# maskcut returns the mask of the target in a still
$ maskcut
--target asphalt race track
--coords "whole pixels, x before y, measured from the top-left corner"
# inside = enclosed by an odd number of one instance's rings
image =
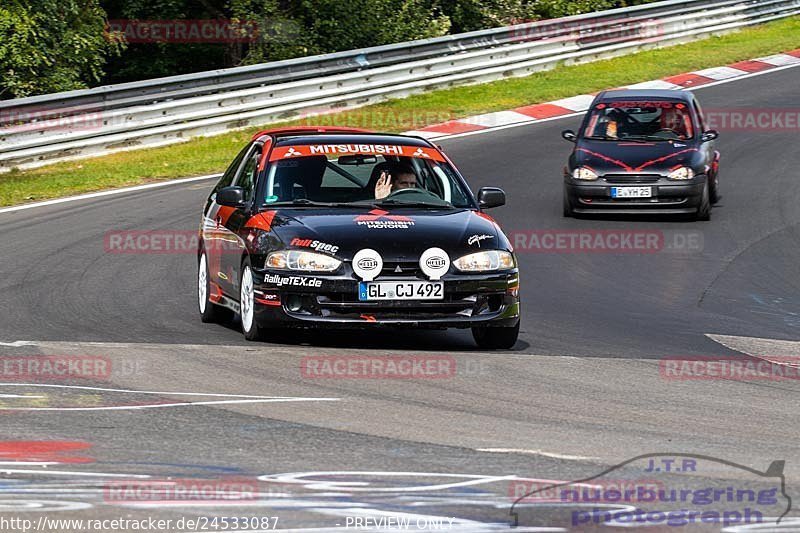
[[[664,248],[652,252],[603,253],[538,251],[518,241],[524,314],[520,339],[513,352],[478,352],[468,332],[378,332],[370,334],[295,334],[275,344],[247,344],[236,325],[201,325],[196,309],[195,255],[106,253],[103,238],[111,230],[195,230],[211,180],[1,214],[0,363],[36,355],[83,356],[108,366],[92,379],[43,381],[4,379],[0,386],[0,518],[118,518],[279,517],[277,527],[318,531],[387,530],[384,524],[355,519],[411,518],[430,529],[481,531],[509,529],[517,487],[603,476],[609,479],[658,479],[694,487],[764,486],[776,483],[741,467],[764,472],[774,460],[785,460],[785,493],[800,497],[798,381],[674,380],[662,375],[660,361],[670,357],[800,355],[800,332],[800,154],[797,131],[722,131],[721,199],[708,222],[634,218],[564,219],[561,215],[561,172],[570,148],[558,132],[579,124],[575,117],[444,140],[442,144],[475,189],[492,184],[506,189],[510,203],[491,212],[509,234],[554,230],[640,230],[663,232]],[[300,367],[304,356],[435,356],[455,364],[452,374],[431,379],[330,379],[305,376]],[[797,110],[800,67],[698,90],[705,110],[735,108]],[[114,496],[115,483],[154,483],[233,479],[257,486],[256,496],[245,500],[184,501],[179,498],[136,499]],[[572,506],[535,498],[517,507],[518,531],[617,530],[616,525],[576,524]],[[676,457],[701,454],[738,465],[704,459],[697,470],[647,472],[645,457],[606,473],[611,467],[646,454]],[[782,525],[800,529],[800,514],[790,510]],[[720,531],[722,524],[688,525],[689,530]],[[238,528],[247,532],[271,528],[269,521]],[[173,531],[204,530],[197,525]]]

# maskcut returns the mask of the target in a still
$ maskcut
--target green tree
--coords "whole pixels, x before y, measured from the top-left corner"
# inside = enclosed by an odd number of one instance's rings
[[[117,83],[162,77],[235,66],[239,59],[235,43],[215,42],[129,42],[122,56],[115,58],[110,58],[106,67],[107,75],[104,79],[103,83]],[[170,21],[198,19],[229,19],[230,15],[226,9],[226,0],[100,0],[111,21],[120,21],[124,24],[139,21]]]
[[[656,0],[439,0],[438,4],[443,14],[449,17],[452,22],[452,33],[459,33],[544,19],[549,19],[647,3]]]
[[[96,0],[60,0],[56,3],[49,0],[4,0],[0,6],[0,98],[9,98],[84,88],[101,78],[105,56],[120,50],[120,44],[111,42],[104,36],[105,14]]]
[[[452,33],[460,33],[508,25],[523,21],[530,21],[539,19],[540,17],[536,9],[536,2],[527,0],[440,0],[441,10],[452,20]]]
[[[554,18],[610,9],[620,6],[623,3],[615,0],[538,0],[536,3],[536,10],[541,18]],[[627,3],[629,4],[642,3],[641,0]]]
[[[340,0],[300,0],[299,18],[303,27],[314,36],[315,51],[319,53],[346,50],[412,40],[435,37],[447,34],[450,28],[450,19],[440,12],[437,6],[425,0],[352,0],[343,4]]]
[[[315,53],[318,49],[310,32],[293,16],[292,12],[298,10],[300,5],[293,5],[289,2],[274,0],[230,0],[230,10],[232,18],[244,24],[254,23],[258,29],[258,36],[255,42],[244,43],[238,47],[238,61],[243,64],[255,64],[304,56]]]

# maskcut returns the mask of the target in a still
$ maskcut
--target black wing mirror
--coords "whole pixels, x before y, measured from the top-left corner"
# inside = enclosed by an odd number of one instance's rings
[[[504,191],[500,188],[488,187],[483,187],[478,192],[478,200],[481,208],[489,208],[501,206],[506,203],[506,196]]]
[[[706,142],[714,140],[718,138],[719,136],[719,132],[715,130],[709,130],[704,132],[703,132],[701,136],[701,140],[702,142]]]
[[[242,187],[234,186],[221,188],[217,193],[216,198],[216,203],[222,206],[235,207],[242,207],[245,203],[245,191]]]
[[[565,130],[561,132],[561,134],[562,138],[570,142],[575,143],[577,140],[577,136],[575,132],[571,130]]]

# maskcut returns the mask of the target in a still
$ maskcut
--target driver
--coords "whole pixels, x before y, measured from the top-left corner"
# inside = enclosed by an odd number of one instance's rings
[[[674,109],[667,109],[662,115],[662,119],[661,130],[672,130],[678,137],[682,138],[686,137],[685,133],[683,114]]]
[[[417,179],[415,171],[410,165],[403,163],[397,163],[390,166],[388,172],[382,172],[375,186],[375,199],[382,199],[399,190],[408,189],[417,187]]]

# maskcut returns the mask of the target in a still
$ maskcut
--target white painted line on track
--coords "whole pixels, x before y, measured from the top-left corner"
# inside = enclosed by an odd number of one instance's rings
[[[522,477],[515,475],[483,475],[419,472],[371,471],[316,471],[275,474],[268,474],[258,477],[259,481],[278,483],[284,485],[296,484],[308,489],[320,491],[367,492],[387,492],[394,493],[435,491],[507,481],[520,481],[540,483],[569,483],[567,481]],[[349,477],[360,478],[365,477],[374,477],[379,479],[400,477],[405,478],[453,478],[461,480],[456,482],[424,485],[406,486],[378,487],[368,481],[357,480],[355,481],[345,480]],[[333,480],[320,479],[333,477]]]
[[[287,398],[279,399],[270,399],[226,400],[202,402],[188,402],[157,404],[150,404],[119,406],[91,407],[6,407],[0,408],[0,411],[111,411],[119,411],[152,409],[173,407],[194,406],[203,406],[237,404],[276,403],[301,402],[324,402],[339,401],[339,398]]]
[[[83,502],[78,502],[38,500],[0,500],[0,514],[33,512],[40,513],[55,511],[70,511],[85,510],[91,508],[91,504]],[[35,531],[44,531],[43,523],[44,517],[40,515],[38,524],[32,529]]]
[[[4,208],[0,208],[0,214],[53,205],[87,199],[92,199],[101,197],[157,188],[170,185],[174,185],[215,178],[218,178],[222,174],[214,174],[204,176],[185,178],[129,187],[118,189],[114,189],[56,199]]]
[[[497,453],[521,454],[538,455],[551,458],[570,460],[595,460],[599,458],[594,457],[571,455],[562,454],[551,452],[547,452],[540,450],[527,449],[509,448],[479,448],[475,451]]]
[[[66,389],[91,390],[105,392],[117,392],[126,394],[194,396],[236,398],[235,399],[193,402],[182,402],[94,407],[1,407],[0,411],[119,411],[152,409],[172,407],[267,403],[314,402],[333,402],[340,401],[340,398],[250,396],[244,395],[183,392],[161,392],[103,388],[82,386],[24,383],[26,384],[11,383],[0,383],[1,386],[59,388]],[[21,398],[31,398],[27,396],[17,396]]]
[[[33,346],[37,344],[35,342],[27,341],[23,341],[17,340],[19,341],[9,342],[0,342],[0,346],[7,347],[12,347]]]
[[[133,394],[167,395],[186,396],[222,397],[231,398],[260,399],[289,399],[294,397],[283,397],[216,393],[173,392],[165,391],[142,391],[126,389],[102,388],[98,387],[52,384],[26,383],[0,383],[0,386],[24,387],[25,386],[33,387],[62,388],[84,390],[93,390],[103,392],[117,392]]]
[[[149,475],[125,474],[105,473],[73,471],[67,471],[43,469],[39,470],[12,469],[0,468],[0,473],[14,473],[35,474],[75,476],[84,477],[122,478],[127,478],[148,479],[152,477]]]

